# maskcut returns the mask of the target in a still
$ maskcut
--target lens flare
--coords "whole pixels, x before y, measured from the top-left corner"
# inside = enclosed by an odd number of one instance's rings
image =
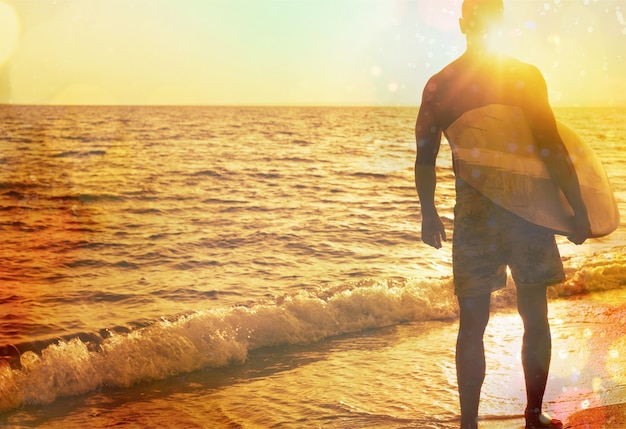
[[[484,36],[488,50],[493,53],[498,54],[502,54],[506,53],[508,48],[507,39],[503,30],[500,25],[495,25],[491,27],[485,32]]]
[[[626,384],[626,367],[624,364],[626,357],[626,337],[622,337],[613,343],[608,350],[606,358],[606,368],[612,378],[618,385],[622,385]]]

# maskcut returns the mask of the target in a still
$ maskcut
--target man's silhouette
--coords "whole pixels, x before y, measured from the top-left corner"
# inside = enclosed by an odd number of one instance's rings
[[[483,336],[489,317],[490,293],[506,285],[506,266],[510,268],[517,290],[518,309],[524,324],[522,359],[527,391],[526,428],[561,428],[563,424],[542,414],[542,404],[548,376],[551,351],[551,337],[547,311],[546,287],[564,280],[564,271],[553,232],[528,222],[496,205],[457,176],[453,245],[453,267],[455,292],[460,306],[460,321],[456,352],[457,379],[460,397],[462,429],[476,429],[480,392],[485,374],[485,360]],[[430,78],[425,88],[415,127],[417,154],[415,166],[415,181],[422,212],[422,241],[438,249],[446,239],[446,233],[434,203],[436,179],[435,164],[443,131],[465,112],[492,104],[512,105],[521,108],[532,130],[536,144],[554,181],[559,185],[575,213],[575,231],[568,239],[579,245],[589,237],[590,229],[577,178],[557,129],[554,115],[548,101],[546,83],[538,69],[513,58],[493,52],[489,42],[498,35],[494,26],[501,24],[503,16],[503,0],[464,0],[460,29],[466,36],[467,48],[464,54]]]

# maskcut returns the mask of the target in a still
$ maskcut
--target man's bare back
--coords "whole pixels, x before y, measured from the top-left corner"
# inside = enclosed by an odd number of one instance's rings
[[[547,102],[546,86],[541,74],[535,67],[508,56],[501,55],[477,56],[466,53],[443,69],[429,80],[424,90],[425,114],[429,110],[438,127],[444,130],[466,111],[492,104],[505,104],[519,106],[529,113],[536,112],[541,106],[542,102]]]

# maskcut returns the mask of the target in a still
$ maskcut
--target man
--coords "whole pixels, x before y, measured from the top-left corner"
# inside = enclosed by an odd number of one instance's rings
[[[454,286],[460,309],[460,321],[456,352],[457,377],[460,399],[462,429],[476,429],[480,392],[485,374],[485,360],[483,336],[489,317],[490,293],[506,285],[506,265],[510,268],[517,289],[518,309],[524,325],[522,360],[527,391],[526,428],[561,428],[563,424],[542,414],[542,403],[547,381],[551,350],[551,337],[547,311],[546,287],[563,281],[564,271],[553,232],[532,224],[497,206],[457,176],[453,245]],[[568,239],[580,245],[590,236],[590,228],[577,178],[556,127],[554,115],[549,104],[545,81],[538,69],[515,59],[490,51],[490,41],[498,33],[491,27],[502,22],[503,0],[464,0],[460,29],[466,35],[467,49],[461,56],[431,78],[425,88],[415,128],[417,147],[415,181],[422,212],[422,241],[438,249],[446,239],[446,231],[435,206],[434,197],[436,180],[435,163],[440,146],[442,132],[465,112],[492,104],[502,104],[516,106],[522,109],[553,180],[559,185],[575,213],[575,231]]]

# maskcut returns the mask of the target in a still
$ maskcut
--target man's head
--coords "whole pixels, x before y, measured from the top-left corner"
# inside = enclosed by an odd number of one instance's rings
[[[464,0],[462,7],[462,17],[459,21],[461,27],[461,31],[468,36],[474,36],[483,35],[488,32],[492,26],[500,24],[503,18],[503,8],[504,10],[503,0]]]

